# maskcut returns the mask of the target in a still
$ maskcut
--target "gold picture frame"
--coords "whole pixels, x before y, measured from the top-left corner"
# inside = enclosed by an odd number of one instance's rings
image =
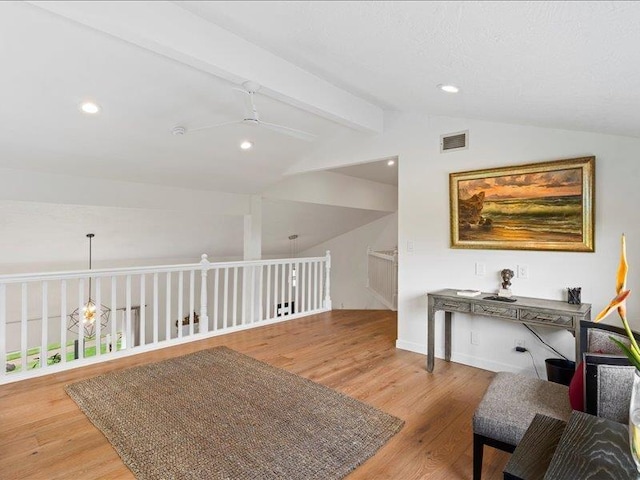
[[[450,192],[451,248],[594,252],[594,212],[595,156],[587,157],[489,169],[453,173],[449,175]]]

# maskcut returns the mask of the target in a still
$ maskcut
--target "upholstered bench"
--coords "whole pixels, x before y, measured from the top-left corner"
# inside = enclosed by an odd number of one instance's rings
[[[512,373],[500,372],[494,378],[473,417],[474,445],[474,455],[473,476],[474,480],[480,480],[481,476],[483,447],[486,445],[510,452],[514,450],[537,413],[562,420],[567,422],[572,412],[568,399],[568,387],[563,385]]]

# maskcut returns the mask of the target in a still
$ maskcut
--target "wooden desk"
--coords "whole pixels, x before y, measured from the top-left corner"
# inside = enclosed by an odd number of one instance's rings
[[[541,326],[559,328],[569,330],[574,334],[576,359],[580,358],[580,340],[579,329],[581,320],[590,320],[591,304],[572,305],[562,301],[525,297],[513,296],[518,300],[512,303],[483,299],[494,294],[484,293],[476,297],[466,297],[457,295],[457,290],[451,288],[428,293],[427,324],[427,370],[432,373],[434,366],[434,347],[435,313],[440,310],[445,313],[445,360],[450,362],[451,350],[451,326],[452,312],[456,312],[494,317],[509,321]]]
[[[566,427],[566,422],[537,413],[525,434],[510,458],[504,470],[504,480],[542,480],[552,460],[559,442]]]
[[[626,425],[580,412],[574,411],[565,427],[563,422],[537,414],[525,435],[513,454],[504,471],[504,480],[565,480],[586,479],[613,480],[636,479],[638,474],[630,452],[628,430]]]

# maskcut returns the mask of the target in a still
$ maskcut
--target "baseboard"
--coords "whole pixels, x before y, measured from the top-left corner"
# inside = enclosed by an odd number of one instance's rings
[[[452,352],[452,361],[458,363],[494,372],[502,371],[506,371],[514,373],[522,373],[527,372],[527,369],[520,368],[514,365],[495,361],[462,353]],[[426,355],[426,345],[397,339],[396,342],[396,348],[421,354]],[[436,348],[435,357],[442,359],[444,358],[444,351]]]
[[[470,355],[452,352],[452,361],[466,365],[494,372],[505,371],[515,373],[522,373],[527,372],[527,370],[512,364],[504,363]]]
[[[396,342],[396,348],[399,349],[421,354],[426,355],[427,353],[425,345],[421,344],[397,339]]]

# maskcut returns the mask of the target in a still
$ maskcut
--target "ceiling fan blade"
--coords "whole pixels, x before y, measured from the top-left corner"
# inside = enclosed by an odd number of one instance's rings
[[[291,136],[302,140],[310,142],[315,140],[318,136],[313,134],[299,130],[284,126],[261,121],[260,120],[259,124],[264,127],[276,132]]]
[[[186,133],[188,134],[208,129],[220,127],[233,124],[238,124],[243,122],[241,121],[230,121],[228,122],[227,122],[216,124],[209,125],[196,128],[192,129],[187,129]]]

